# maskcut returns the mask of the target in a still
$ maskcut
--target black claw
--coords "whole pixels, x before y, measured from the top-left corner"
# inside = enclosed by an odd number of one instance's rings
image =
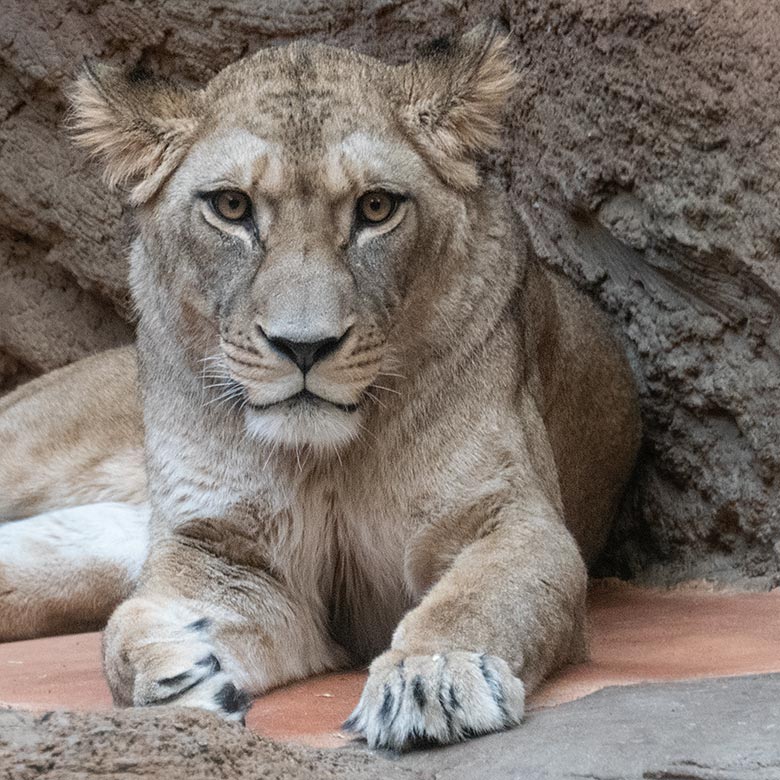
[[[170,677],[158,679],[158,685],[168,687],[180,685],[191,676],[191,671],[186,671]]]
[[[194,667],[206,668],[205,673],[198,676],[194,683],[197,684],[209,678],[221,670],[221,666],[219,661],[212,653],[210,655],[196,662]],[[192,670],[189,670],[167,678],[162,678],[157,681],[159,685],[166,687],[171,687],[180,685],[189,679],[193,676]],[[190,686],[184,690],[188,690],[193,686]]]
[[[244,712],[250,707],[251,699],[247,693],[238,689],[232,682],[228,682],[223,687],[216,695],[215,699],[220,708],[227,714],[233,714],[237,712]]]
[[[407,681],[405,676],[401,675],[401,686],[399,694],[397,698],[397,706],[395,707],[395,711],[390,719],[388,726],[392,727],[401,710],[406,690]]]
[[[202,631],[206,630],[210,628],[212,624],[211,618],[204,617],[196,620],[184,627],[189,630],[198,631]]]
[[[453,720],[453,714],[452,710],[448,704],[451,704],[453,699],[453,695],[452,685],[450,685],[450,699],[449,703],[445,697],[443,688],[440,684],[437,691],[437,697],[442,711],[445,715],[447,730],[450,740],[452,740],[455,736]],[[444,657],[444,666],[442,670],[443,674],[448,666],[446,654]]]
[[[385,685],[384,690],[384,694],[382,704],[379,713],[380,720],[386,721],[393,708],[394,697],[390,688],[389,685]]]
[[[438,696],[439,703],[446,720],[447,731],[451,739],[453,735],[453,715],[445,697],[442,689],[439,689]]]
[[[414,679],[412,685],[412,691],[413,697],[419,708],[423,709],[427,702],[427,698],[423,682],[421,676],[417,675]]]
[[[494,698],[498,703],[502,702],[504,698],[502,688],[499,680],[496,680],[491,671],[487,668],[485,655],[484,654],[480,656],[480,670]]]
[[[485,661],[485,655],[480,655],[480,669],[493,697],[501,711],[503,721],[505,725],[510,725],[512,721],[506,708],[505,697],[501,681],[495,678],[490,670],[488,670]]]
[[[357,726],[358,718],[357,713],[353,713],[342,723],[341,729],[347,732],[353,733],[357,731]]]
[[[455,691],[454,686],[450,684],[449,689],[449,705],[452,711],[460,708],[460,703]]]
[[[221,671],[221,665],[218,659],[215,655],[211,654],[195,663],[197,667],[208,667],[207,678]]]
[[[171,704],[184,695],[193,689],[202,682],[203,678],[198,678],[179,690],[173,692],[167,696],[161,697],[149,703],[152,705],[162,705]],[[170,678],[166,678],[167,681],[174,680],[178,677],[182,677],[182,675],[178,675]],[[158,684],[165,684],[165,680],[157,680]],[[190,673],[184,673],[187,677]]]

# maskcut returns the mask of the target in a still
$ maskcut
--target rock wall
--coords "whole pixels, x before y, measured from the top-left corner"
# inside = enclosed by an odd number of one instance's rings
[[[94,169],[68,141],[62,129],[64,89],[85,55],[125,65],[138,64],[189,83],[201,83],[229,62],[258,48],[303,36],[401,60],[421,43],[491,16],[502,18],[512,32],[523,81],[509,113],[506,153],[500,156],[520,219],[527,224],[535,249],[548,263],[570,276],[609,312],[629,351],[641,388],[647,441],[635,487],[599,570],[665,582],[694,575],[775,585],[780,581],[780,63],[780,5],[758,0],[517,0],[498,3],[485,0],[287,0],[157,0],[141,3],[89,0],[0,1],[0,390],[88,353],[132,339],[124,254],[130,228],[117,200],[105,192]]]

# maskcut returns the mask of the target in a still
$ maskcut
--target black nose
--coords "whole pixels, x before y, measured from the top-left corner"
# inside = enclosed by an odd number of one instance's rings
[[[300,342],[278,337],[265,337],[274,349],[292,361],[305,373],[318,361],[335,351],[345,338],[345,334],[337,338],[327,338],[312,342]]]

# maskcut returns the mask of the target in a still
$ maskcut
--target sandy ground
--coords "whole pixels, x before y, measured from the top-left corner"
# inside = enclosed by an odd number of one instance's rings
[[[223,723],[210,714],[180,709],[170,713],[126,710],[113,713],[61,713],[38,716],[20,712],[0,712],[0,777],[6,780],[105,778],[149,777],[164,780],[203,780],[263,778],[267,780],[314,780],[318,778],[343,778],[349,780],[368,778],[402,779],[421,776],[412,770],[402,769],[367,751],[328,751],[279,744],[263,738],[238,725]]]

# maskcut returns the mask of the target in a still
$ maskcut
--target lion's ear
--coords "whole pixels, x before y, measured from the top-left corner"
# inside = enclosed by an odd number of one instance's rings
[[[415,143],[446,181],[457,187],[467,189],[478,185],[475,157],[495,147],[500,139],[502,112],[517,81],[517,75],[509,55],[508,36],[500,31],[497,25],[481,24],[453,42],[441,41],[432,44],[421,58],[403,67],[402,79],[404,100],[403,119]]]
[[[155,193],[181,160],[193,139],[198,122],[199,106],[199,93],[185,90],[166,81],[154,79],[136,70],[128,73],[112,67],[88,63],[71,92],[71,114],[70,125],[76,141],[101,159],[104,165],[105,180],[112,189],[128,185],[130,203],[138,206]]]

